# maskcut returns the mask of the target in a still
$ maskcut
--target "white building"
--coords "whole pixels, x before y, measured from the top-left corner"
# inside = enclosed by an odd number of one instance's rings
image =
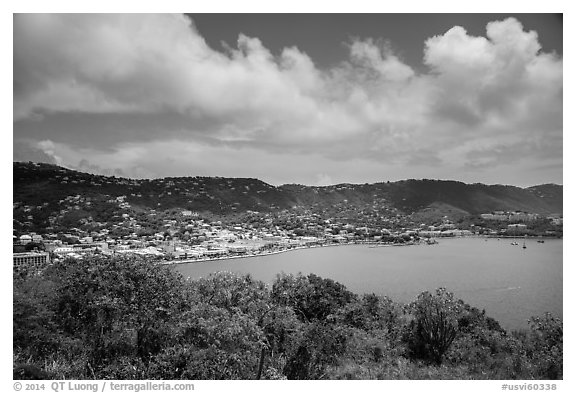
[[[58,247],[53,250],[54,254],[61,256],[64,256],[70,254],[74,252],[74,249],[71,247]]]
[[[49,264],[50,260],[49,254],[46,252],[27,252],[23,253],[13,253],[13,268],[16,270],[20,270],[27,267],[41,268]]]
[[[31,242],[32,241],[32,237],[29,235],[21,235],[19,239],[21,244],[27,244]]]

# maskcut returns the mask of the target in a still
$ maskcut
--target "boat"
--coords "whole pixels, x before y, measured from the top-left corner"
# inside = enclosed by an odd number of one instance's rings
[[[525,235],[522,248],[524,249],[528,248],[526,246],[526,241],[525,243],[526,237],[526,235]]]
[[[544,243],[546,241],[542,240],[539,240],[536,242],[540,243]]]
[[[519,245],[519,243],[517,242],[511,242],[511,245]]]

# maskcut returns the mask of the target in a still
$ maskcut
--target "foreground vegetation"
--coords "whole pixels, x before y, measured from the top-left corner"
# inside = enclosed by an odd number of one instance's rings
[[[386,297],[369,294],[358,296],[339,283],[313,275],[279,275],[270,287],[248,276],[219,273],[197,280],[186,280],[170,267],[155,266],[143,260],[127,258],[94,258],[56,263],[39,273],[22,273],[14,276],[13,323],[14,379],[49,379],[562,379],[563,339],[562,321],[548,314],[531,319],[529,331],[508,332],[483,312],[464,303],[442,287],[434,293],[423,292],[411,304],[401,305]]]

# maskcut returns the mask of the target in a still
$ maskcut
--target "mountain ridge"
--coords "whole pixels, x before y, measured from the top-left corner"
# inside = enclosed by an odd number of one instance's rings
[[[344,183],[326,186],[311,186],[292,184],[274,186],[255,178],[193,177],[168,177],[161,179],[132,179],[113,176],[96,175],[68,169],[51,164],[13,162],[13,198],[15,219],[34,222],[41,227],[49,226],[50,215],[66,206],[65,199],[77,196],[90,201],[81,209],[76,209],[81,216],[94,216],[93,210],[106,210],[109,199],[123,197],[125,202],[143,211],[179,209],[222,216],[252,211],[269,212],[298,209],[310,211],[329,218],[338,216],[343,217],[361,214],[365,216],[388,217],[428,213],[437,215],[441,213],[472,216],[495,211],[521,211],[546,215],[563,213],[563,186],[549,183],[525,188],[507,185],[487,185],[480,183],[468,184],[453,180],[413,179],[360,184]],[[101,215],[101,220],[107,221],[108,215]]]
[[[308,185],[300,183],[285,183],[276,186],[263,180],[252,177],[236,177],[214,176],[204,176],[200,175],[192,176],[170,176],[154,178],[134,178],[109,174],[101,174],[89,172],[85,172],[77,168],[70,168],[56,164],[28,161],[13,161],[13,165],[38,165],[57,168],[69,171],[95,176],[113,178],[120,180],[152,181],[159,180],[188,179],[188,178],[223,179],[256,180],[260,181],[274,187],[281,187],[294,186],[320,188],[339,186],[353,186],[370,185],[411,181],[435,181],[460,183],[471,186],[476,185],[513,187],[523,189],[528,189],[545,186],[552,186],[563,187],[563,184],[550,183],[546,183],[523,187],[509,184],[495,183],[489,184],[478,182],[468,183],[460,180],[450,179],[434,179],[424,178],[418,179],[412,178],[393,181],[382,181],[371,183],[352,183],[348,182],[325,185]]]

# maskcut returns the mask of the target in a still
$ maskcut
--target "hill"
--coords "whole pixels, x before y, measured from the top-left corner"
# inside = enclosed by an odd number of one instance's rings
[[[456,181],[434,180],[409,180],[368,184],[341,184],[321,187],[290,184],[276,187],[259,180],[250,178],[194,177],[171,177],[160,179],[132,179],[88,174],[48,164],[13,162],[13,196],[15,227],[24,223],[31,229],[38,230],[49,228],[56,224],[73,227],[90,222],[117,222],[128,205],[133,212],[149,217],[157,213],[178,209],[224,217],[255,211],[261,212],[304,211],[327,218],[335,217],[360,221],[410,215],[414,218],[447,216],[451,218],[476,215],[493,211],[522,211],[541,214],[562,214],[562,186],[549,184],[525,188],[502,185],[468,184]]]
[[[346,184],[325,187],[289,186],[282,186],[281,189],[290,192],[299,203],[306,204],[325,203],[329,205],[346,201],[353,204],[358,203],[371,203],[376,200],[383,201],[390,207],[406,214],[415,213],[439,204],[448,205],[469,214],[478,214],[497,210],[510,211],[523,211],[543,214],[562,213],[562,186],[554,185],[545,185],[523,189],[518,187],[501,185],[467,184],[455,181],[435,180],[410,180],[360,185]]]

